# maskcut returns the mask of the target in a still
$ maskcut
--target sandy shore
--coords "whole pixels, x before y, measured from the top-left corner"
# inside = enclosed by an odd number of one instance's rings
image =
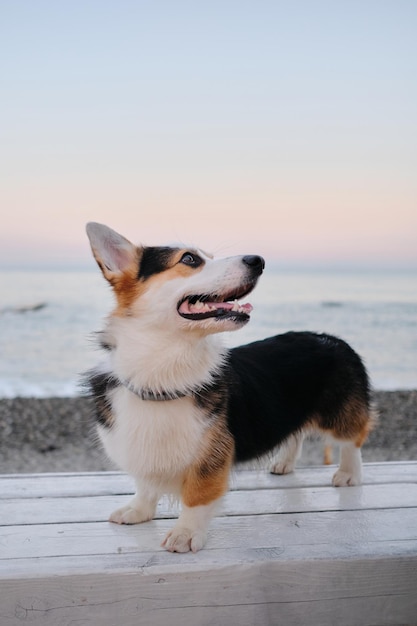
[[[32,399],[28,398],[0,399],[0,473],[52,472],[61,471],[89,471],[114,469],[95,441],[90,401],[85,398],[68,398]],[[365,461],[417,460],[417,391],[403,391],[385,392],[379,391],[374,394],[375,402],[380,413],[379,425],[372,434],[363,449],[363,457]],[[323,445],[318,441],[308,441],[305,445],[300,465],[314,465],[322,463]]]

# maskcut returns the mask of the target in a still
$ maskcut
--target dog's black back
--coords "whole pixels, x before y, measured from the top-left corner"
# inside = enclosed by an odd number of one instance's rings
[[[259,456],[271,450],[291,434],[304,429],[312,422],[322,430],[337,432],[343,437],[345,419],[348,413],[369,414],[370,394],[368,377],[361,359],[349,345],[340,339],[329,335],[306,332],[291,332],[235,348],[230,351],[228,366],[229,387],[228,426],[235,440],[235,461],[245,461]]]

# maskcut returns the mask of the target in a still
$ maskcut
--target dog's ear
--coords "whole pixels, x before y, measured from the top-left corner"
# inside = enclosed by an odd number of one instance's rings
[[[89,238],[92,251],[95,258],[106,279],[111,283],[123,274],[133,270],[137,272],[138,262],[138,248],[124,237],[108,227],[99,223],[91,222],[86,225],[86,231]]]

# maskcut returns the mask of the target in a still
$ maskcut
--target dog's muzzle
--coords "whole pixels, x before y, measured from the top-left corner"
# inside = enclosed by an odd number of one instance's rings
[[[246,255],[241,257],[241,261],[246,267],[246,280],[234,289],[223,293],[201,294],[194,294],[184,297],[178,304],[177,311],[185,319],[197,321],[212,318],[219,320],[229,320],[239,324],[249,321],[252,305],[248,303],[241,304],[237,301],[249,294],[255,286],[258,278],[262,273],[265,266],[265,261],[261,256],[255,255]]]

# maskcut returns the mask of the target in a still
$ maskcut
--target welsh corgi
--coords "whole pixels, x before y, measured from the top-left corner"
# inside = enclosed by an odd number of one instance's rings
[[[136,524],[152,519],[159,499],[164,493],[181,500],[182,509],[176,524],[163,540],[162,546],[172,552],[199,551],[206,542],[208,526],[227,487],[232,466],[279,450],[272,460],[271,473],[284,474],[293,471],[305,434],[315,429],[341,444],[340,465],[333,477],[333,486],[359,485],[361,481],[361,448],[374,423],[368,375],[360,358],[347,343],[333,336],[308,332],[290,332],[227,350],[221,342],[221,332],[238,330],[250,320],[252,304],[239,302],[253,290],[266,265],[258,254],[217,259],[196,248],[136,246],[107,226],[89,222],[87,232],[94,257],[114,292],[116,305],[99,335],[99,344],[106,354],[105,360],[87,375],[87,386],[94,400],[98,434],[107,454],[120,468],[135,477],[136,493],[129,503],[110,514],[110,521],[120,524]]]

